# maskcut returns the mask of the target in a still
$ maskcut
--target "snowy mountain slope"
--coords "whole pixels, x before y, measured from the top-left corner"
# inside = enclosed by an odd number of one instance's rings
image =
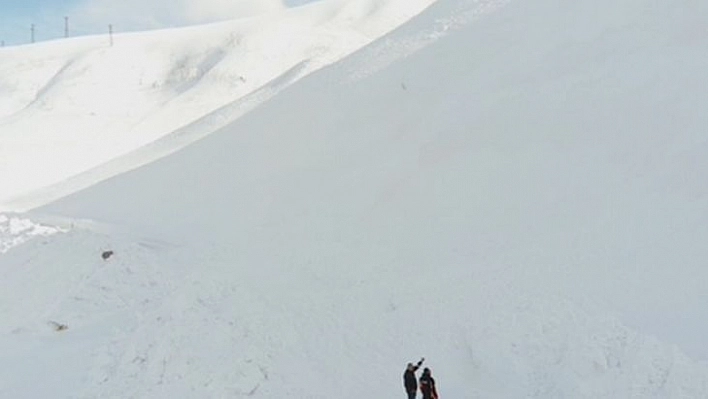
[[[0,203],[64,180],[152,142],[266,86],[275,87],[272,82],[297,66],[302,66],[297,76],[288,75],[293,81],[342,57],[389,31],[429,5],[433,0],[369,0],[356,2],[356,8],[346,1],[334,0],[238,20],[204,26],[117,35],[111,47],[107,37],[88,37],[0,49],[0,132],[4,144],[0,149],[0,179],[5,182],[0,190]]]
[[[127,154],[110,160],[96,167],[46,187],[12,198],[4,203],[5,207],[15,210],[24,210],[34,208],[90,186],[111,177],[146,164],[177,151],[195,141],[212,133],[230,122],[235,120],[251,110],[303,76],[308,67],[308,61],[297,65],[266,85],[243,97],[225,105],[185,126],[176,130],[169,134]]]
[[[708,367],[695,359],[705,359],[706,215],[706,136],[703,39],[690,33],[706,23],[704,7],[694,2],[660,2],[647,9],[640,1],[560,4],[550,0],[499,2],[441,0],[393,34],[337,64],[299,81],[245,116],[182,151],[36,210],[32,218],[70,217],[59,224],[72,231],[17,247],[0,258],[6,289],[0,290],[0,317],[8,326],[0,340],[0,354],[9,361],[0,370],[0,395],[19,397],[47,396],[65,386],[78,397],[264,397],[321,398],[401,395],[400,379],[404,363],[425,354],[445,398],[700,398],[708,396]],[[25,379],[30,370],[46,370],[58,379],[39,386]],[[60,334],[52,330],[51,320],[70,326]],[[99,258],[105,248],[117,254],[106,263]],[[28,301],[20,294],[42,288]]]

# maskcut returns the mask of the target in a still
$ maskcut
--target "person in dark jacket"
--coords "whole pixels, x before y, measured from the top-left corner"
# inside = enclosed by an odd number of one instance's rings
[[[422,364],[425,358],[421,358],[421,360],[417,364],[409,363],[408,364],[403,376],[404,382],[404,386],[409,399],[415,399],[416,397],[418,387],[417,380],[415,373]]]
[[[420,387],[423,399],[439,399],[439,397],[436,388],[435,381],[431,374],[430,368],[425,368],[421,377],[420,378]]]

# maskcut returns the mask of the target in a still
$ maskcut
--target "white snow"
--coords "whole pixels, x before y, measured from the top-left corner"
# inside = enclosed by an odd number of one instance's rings
[[[0,148],[0,209],[23,210],[28,207],[17,202],[10,205],[1,205],[96,167],[111,159],[127,154],[193,123],[208,120],[209,127],[191,135],[193,141],[227,123],[307,74],[337,60],[363,46],[399,25],[429,5],[434,0],[373,0],[350,2],[340,0],[321,2],[286,10],[258,5],[256,16],[211,25],[154,32],[116,35],[111,46],[107,37],[97,36],[0,49],[0,134],[4,143]],[[230,107],[228,114],[217,112],[221,107]],[[120,173],[126,169],[112,169],[108,175]],[[240,8],[249,8],[246,1]]]
[[[0,214],[0,254],[8,252],[12,248],[20,245],[37,237],[45,237],[65,231],[64,229],[59,228],[36,223],[28,219],[12,215]]]
[[[167,118],[149,116],[167,135],[135,151],[39,192],[13,191],[21,200],[5,202],[8,209],[34,208],[26,214],[6,214],[0,226],[15,218],[56,230],[52,236],[30,239],[0,255],[0,397],[273,398],[317,398],[404,397],[401,378],[405,363],[425,355],[444,398],[708,398],[708,291],[708,185],[708,101],[706,37],[699,32],[708,24],[708,5],[691,1],[560,2],[554,1],[440,0],[398,29],[336,63],[300,79],[287,77],[215,110],[203,108],[191,124],[175,131]],[[368,21],[370,12],[396,3],[321,2],[286,12],[329,21],[323,7]],[[135,35],[137,43],[152,43],[156,62],[170,58],[170,41],[151,39],[156,33]],[[193,100],[200,103],[219,96],[218,89],[205,87]],[[156,105],[155,112],[192,112],[177,96],[175,109]],[[5,229],[4,243],[27,229]],[[124,99],[125,115],[114,119],[122,124],[133,101]],[[59,41],[41,51],[61,53]],[[27,148],[8,149],[6,153],[18,157]],[[185,31],[220,30],[219,24]],[[111,141],[116,131],[100,130]],[[42,136],[26,135],[29,143]]]

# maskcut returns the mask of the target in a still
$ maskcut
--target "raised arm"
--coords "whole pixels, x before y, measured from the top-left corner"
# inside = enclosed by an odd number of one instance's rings
[[[424,358],[424,357],[420,359],[417,363],[414,368],[414,370],[416,370],[421,366],[425,359]]]

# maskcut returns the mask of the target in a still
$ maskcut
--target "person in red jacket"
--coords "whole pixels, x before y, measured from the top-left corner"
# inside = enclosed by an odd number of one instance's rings
[[[409,362],[403,376],[404,382],[404,387],[408,396],[408,399],[415,399],[417,392],[417,379],[415,373],[422,364],[425,358],[421,358],[421,360],[415,365]]]
[[[439,399],[439,397],[436,388],[435,381],[431,374],[430,368],[425,368],[421,377],[420,378],[420,389],[424,399]]]

